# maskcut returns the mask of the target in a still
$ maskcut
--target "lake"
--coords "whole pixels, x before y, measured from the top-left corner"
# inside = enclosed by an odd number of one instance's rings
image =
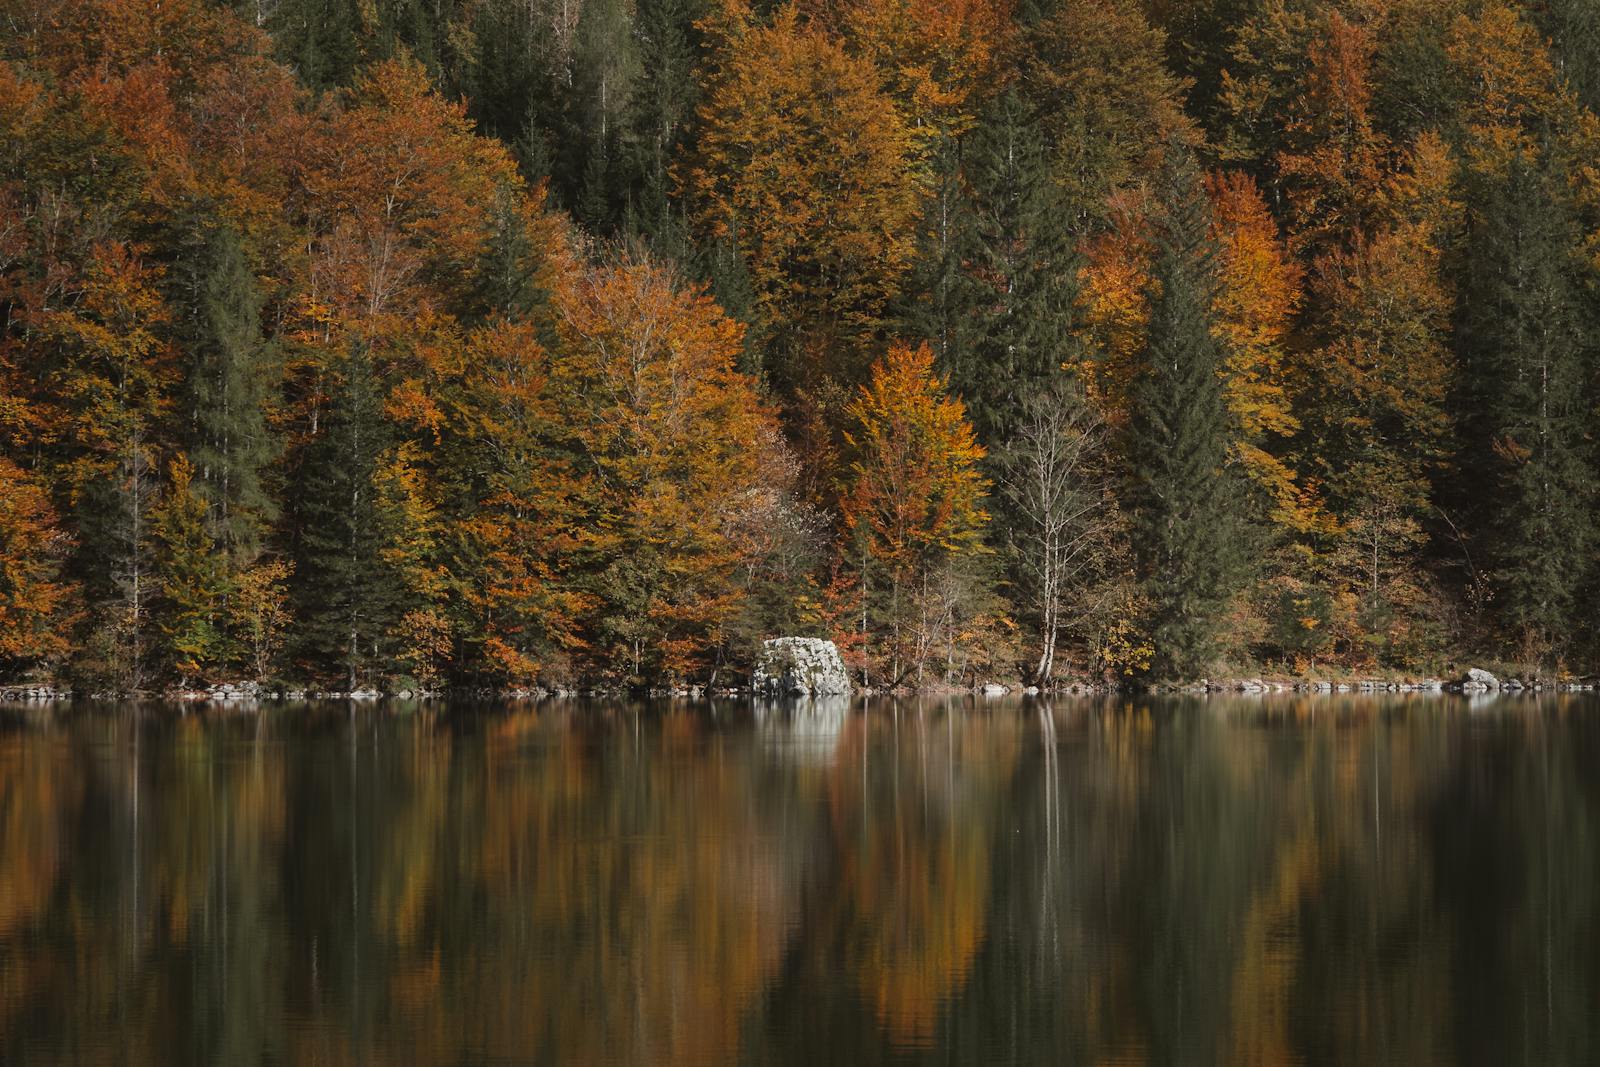
[[[1600,1062],[1600,700],[1580,695],[1480,699],[1422,696],[903,701],[790,707],[573,702],[513,705],[264,705],[260,711],[83,705],[0,709],[0,1062],[10,1064],[1008,1064],[1575,1064]]]

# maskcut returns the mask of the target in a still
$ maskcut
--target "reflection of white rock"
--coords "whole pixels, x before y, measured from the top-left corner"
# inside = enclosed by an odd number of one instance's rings
[[[755,702],[754,712],[760,734],[765,744],[786,758],[798,763],[824,765],[831,763],[843,732],[850,708],[848,697],[834,695],[782,703]]]
[[[757,694],[771,696],[849,694],[851,687],[848,676],[837,648],[832,641],[822,639],[785,637],[765,641],[752,678],[752,688]]]

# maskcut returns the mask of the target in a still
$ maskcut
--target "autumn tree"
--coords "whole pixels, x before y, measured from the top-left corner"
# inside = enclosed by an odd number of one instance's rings
[[[228,654],[225,620],[225,600],[230,587],[226,561],[208,528],[208,503],[195,486],[193,468],[187,457],[180,455],[169,464],[169,483],[159,505],[152,510],[151,518],[160,600],[158,620],[163,656],[179,677],[180,687],[196,676],[203,678],[226,661]]]
[[[1437,139],[1423,138],[1408,156],[1406,168],[1388,180],[1385,214],[1373,235],[1356,235],[1353,248],[1317,259],[1308,278],[1306,327],[1316,346],[1299,357],[1315,361],[1294,370],[1301,427],[1294,444],[1298,469],[1318,490],[1336,524],[1317,543],[1318,566],[1338,605],[1341,638],[1358,657],[1377,654],[1401,660],[1419,653],[1417,628],[1427,597],[1418,569],[1449,425],[1445,406],[1454,380],[1454,362],[1447,341],[1452,300],[1443,271],[1442,248],[1456,225],[1460,205],[1449,195],[1453,163]]]
[[[1376,45],[1371,29],[1334,11],[1307,50],[1308,70],[1297,97],[1289,104],[1289,119],[1276,162],[1277,179],[1287,197],[1292,231],[1302,254],[1309,258],[1346,247],[1372,229],[1369,217],[1377,205],[1390,149],[1387,139],[1375,128],[1372,110],[1372,64]]]
[[[1316,5],[1299,0],[1270,0],[1247,13],[1234,24],[1219,70],[1211,107],[1203,112],[1209,136],[1219,157],[1230,165],[1243,166],[1257,177],[1267,178],[1279,153],[1284,151],[1293,114],[1292,103],[1302,90],[1309,70],[1309,47],[1321,26]]]
[[[871,599],[864,627],[877,632],[883,656],[884,681],[892,687],[921,672],[930,650],[929,599],[941,571],[978,553],[988,516],[983,507],[988,485],[978,466],[986,453],[977,441],[960,400],[947,396],[947,382],[936,373],[930,348],[895,343],[876,365],[848,409],[849,483],[843,497],[845,530],[859,555],[862,582]]]
[[[1146,20],[1138,5],[1121,0],[1062,0],[1026,34],[1021,79],[1052,150],[1052,170],[1071,212],[1059,222],[1079,233],[1101,218],[1106,197],[1132,183],[1158,163],[1171,141],[1197,142],[1198,130],[1183,109],[1183,84],[1165,65],[1165,37]]]
[[[460,358],[432,385],[440,443],[435,464],[441,469],[445,582],[461,643],[456,677],[489,678],[520,684],[563,680],[573,658],[586,648],[580,624],[597,605],[592,594],[583,590],[584,580],[595,564],[594,552],[607,538],[587,523],[593,487],[586,482],[581,447],[555,405],[550,352],[531,323],[499,322],[472,332],[460,350]]]
[[[983,102],[992,94],[1011,35],[1011,6],[1003,0],[957,0],[941,4],[925,4],[902,0],[844,0],[830,19],[855,53],[871,61],[881,73],[884,89],[896,101],[920,155],[926,160],[973,127]]]
[[[833,377],[851,383],[862,375],[869,346],[881,332],[889,303],[911,265],[918,200],[911,134],[893,101],[879,89],[879,74],[868,61],[851,56],[840,43],[802,24],[792,7],[783,7],[767,27],[746,16],[718,62],[719,76],[702,110],[703,130],[688,182],[703,232],[712,240],[730,240],[744,261],[757,313],[772,326],[776,351],[768,371],[776,385],[791,390]]]
[[[8,676],[42,664],[47,670],[70,652],[67,624],[71,621],[73,588],[62,576],[62,566],[71,547],[69,537],[39,482],[9,459],[0,455],[0,663]]]
[[[1230,449],[1252,481],[1273,501],[1272,520],[1287,529],[1302,531],[1316,524],[1318,507],[1286,460],[1287,444],[1301,424],[1294,411],[1288,352],[1290,334],[1302,295],[1302,270],[1289,251],[1253,180],[1235,172],[1208,175],[1206,183],[1212,214],[1211,236],[1217,247],[1217,284],[1213,304],[1216,331],[1222,344],[1227,397],[1233,428]]]
[[[581,457],[579,473],[593,482],[580,507],[597,540],[593,572],[583,583],[596,608],[589,627],[600,670],[636,682],[653,677],[686,678],[708,669],[721,632],[742,608],[738,575],[743,543],[733,535],[743,513],[763,494],[761,456],[774,423],[750,379],[736,369],[742,330],[703,293],[647,261],[628,260],[582,275],[561,297],[551,388]]]

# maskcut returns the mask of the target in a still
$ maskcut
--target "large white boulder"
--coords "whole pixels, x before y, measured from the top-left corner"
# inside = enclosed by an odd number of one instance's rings
[[[756,693],[771,696],[798,695],[842,695],[851,692],[849,677],[837,647],[831,640],[811,638],[785,637],[765,641],[753,675],[752,688]]]

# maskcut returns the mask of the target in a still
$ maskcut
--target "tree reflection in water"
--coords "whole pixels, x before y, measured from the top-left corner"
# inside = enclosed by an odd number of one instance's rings
[[[1599,1050],[1600,939],[1595,894],[1600,704],[1580,697],[1508,699],[1476,708],[1448,698],[843,702],[778,706],[517,705],[350,710],[330,705],[182,715],[161,708],[78,708],[0,726],[0,1061],[8,1063],[721,1063],[1042,1062],[1279,1064],[1301,1062],[1591,1062]]]

